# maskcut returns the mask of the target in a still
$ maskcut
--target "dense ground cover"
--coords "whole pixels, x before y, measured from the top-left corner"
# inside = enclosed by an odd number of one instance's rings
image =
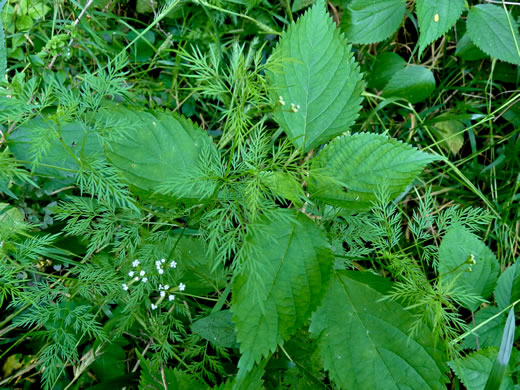
[[[142,389],[516,389],[519,385],[520,352],[515,331],[515,307],[520,301],[520,196],[519,7],[515,2],[459,0],[231,1],[1,0],[0,13],[0,388],[93,389],[137,388]]]

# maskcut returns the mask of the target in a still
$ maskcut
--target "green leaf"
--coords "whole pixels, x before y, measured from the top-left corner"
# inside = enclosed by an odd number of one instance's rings
[[[444,374],[446,370],[440,350],[434,347],[434,341],[430,331],[425,327],[415,336],[410,336],[410,329],[414,321],[413,315],[399,304],[388,300],[382,300],[392,284],[385,279],[366,273],[350,271],[336,271],[328,291],[320,306],[312,318],[310,329],[311,334],[318,342],[324,367],[339,387],[346,389],[383,389],[387,390],[410,389],[446,389],[444,384],[447,380]]]
[[[444,237],[439,248],[439,253],[438,272],[443,281],[449,283],[453,282],[463,292],[475,296],[479,296],[485,299],[490,296],[495,286],[499,270],[499,264],[493,252],[477,237],[461,226],[456,225],[449,230]],[[462,296],[461,300],[465,307],[474,312],[479,306],[479,302]]]
[[[454,154],[458,153],[464,144],[464,132],[465,127],[463,123],[457,120],[440,120],[443,116],[440,116],[435,119],[439,120],[433,125],[433,131],[437,139],[441,142],[441,146]]]
[[[72,183],[79,168],[78,160],[89,156],[102,155],[103,151],[101,140],[97,133],[80,122],[58,123],[51,120],[33,119],[17,129],[9,138],[9,147],[16,159],[24,163],[27,167],[32,168],[35,173],[63,179],[67,179],[67,183]],[[41,153],[38,158],[38,148]]]
[[[491,348],[484,349],[471,353],[463,358],[448,362],[449,365],[468,390],[484,390],[494,362],[498,354],[498,349],[493,347]],[[499,389],[502,390],[513,390],[514,386],[511,378],[506,376]]]
[[[399,97],[407,100],[413,104],[426,100],[431,95],[435,88],[436,84],[433,73],[428,69],[422,66],[416,65],[411,65],[395,73],[386,86],[383,91],[383,97]]]
[[[520,64],[520,55],[519,50],[520,40],[520,36],[518,32],[518,26],[513,16],[500,6],[489,4],[474,5],[470,10],[467,19],[467,33],[474,44],[485,53],[500,60],[516,64]]]
[[[508,367],[513,347],[515,335],[515,319],[514,308],[510,308],[508,317],[504,331],[498,355],[494,363],[487,382],[486,385],[485,390],[493,390],[499,388],[504,378],[504,376]]]
[[[311,196],[330,204],[358,211],[368,210],[376,199],[376,194],[380,186],[386,186],[392,197],[397,197],[421,172],[428,163],[438,159],[438,157],[419,151],[411,146],[394,139],[382,135],[366,133],[360,133],[340,137],[334,140],[321,151],[313,161],[311,167],[308,190]]]
[[[505,315],[500,315],[487,323],[465,338],[461,348],[468,348],[476,350],[478,349],[490,347],[499,347],[506,321]],[[478,311],[475,315],[475,326],[478,326],[500,312],[500,309],[495,306],[486,306]],[[477,336],[478,338],[478,345],[477,342]]]
[[[405,4],[405,0],[353,0],[349,4],[342,17],[341,26],[349,41],[359,44],[367,44],[379,42],[391,36],[399,27],[403,19],[406,9]]]
[[[419,56],[429,44],[447,32],[450,28],[454,26],[456,22],[463,12],[465,5],[465,0],[417,0],[416,7],[418,22],[420,31],[419,42]]]
[[[485,53],[480,50],[471,40],[468,33],[465,33],[459,40],[457,43],[455,55],[460,57],[465,60],[471,61],[483,59],[489,57]]]
[[[497,304],[500,309],[504,309],[512,303],[520,299],[520,262],[516,261],[513,265],[509,267],[502,273],[498,279],[494,294]]]
[[[232,312],[242,355],[238,364],[240,371],[239,376],[250,370],[254,364],[274,350],[302,326],[316,308],[327,288],[334,260],[326,239],[318,227],[307,217],[300,214],[295,217],[293,212],[286,211],[287,216],[294,216],[293,222],[288,218],[270,221],[265,219],[251,227],[245,244],[250,250],[250,257],[254,258],[256,268],[262,273],[260,277],[242,274],[236,277],[233,284]]]
[[[275,195],[285,198],[297,205],[303,205],[305,194],[301,184],[296,181],[291,175],[281,171],[263,171],[260,176],[262,183],[268,187]]]
[[[208,255],[206,244],[197,238],[186,236],[182,236],[178,242],[175,251],[175,255],[178,260],[177,270],[183,275],[181,280],[190,288],[190,293],[196,295],[203,295],[214,292],[226,286],[227,282],[227,272],[222,264],[215,264],[215,259]],[[170,249],[168,247],[166,253],[169,253]]]
[[[228,310],[224,310],[213,313],[206,317],[197,320],[191,327],[192,331],[217,346],[229,348],[235,348],[237,347],[234,324],[232,320],[232,313]]]
[[[124,177],[129,184],[147,192],[155,192],[159,185],[179,177],[185,170],[192,169],[200,162],[200,156],[203,148],[214,148],[212,141],[202,130],[189,120],[173,114],[160,113],[152,114],[144,112],[136,112],[121,108],[108,109],[104,114],[109,122],[117,122],[120,127],[126,127],[125,132],[110,142],[106,152],[108,159],[122,172]],[[185,197],[199,199],[204,195],[195,189]]]
[[[395,53],[391,52],[385,52],[376,57],[367,82],[367,87],[382,90],[386,85],[395,73],[406,67],[406,61],[402,57]]]
[[[7,57],[5,43],[5,38],[2,20],[0,17],[0,81],[3,81],[6,73],[7,61]],[[0,16],[1,14],[4,6],[7,0],[4,0],[0,1]]]
[[[356,63],[350,47],[327,13],[322,4],[315,5],[283,34],[272,58],[278,58],[279,68],[274,68],[268,73],[274,100],[285,103],[279,106],[274,115],[275,119],[288,135],[293,143],[307,151],[324,143],[345,131],[353,124],[359,113],[363,86],[359,67]],[[298,107],[296,112],[290,108],[292,104]]]

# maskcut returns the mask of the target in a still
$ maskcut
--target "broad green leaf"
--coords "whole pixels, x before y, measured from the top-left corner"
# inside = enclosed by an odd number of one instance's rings
[[[419,56],[429,44],[447,32],[456,22],[463,12],[465,5],[465,0],[417,0],[416,7],[418,22],[420,31],[419,42]]]
[[[321,151],[313,161],[311,167],[308,190],[311,196],[332,205],[358,211],[368,210],[376,199],[376,194],[380,186],[386,186],[392,197],[397,197],[421,172],[428,163],[438,159],[438,157],[425,153],[397,140],[382,135],[367,133],[361,133],[339,137],[334,140]]]
[[[405,14],[405,0],[354,0],[349,3],[342,17],[341,26],[349,41],[359,44],[368,44],[381,41],[389,37],[397,30],[401,23]]]
[[[500,387],[506,373],[510,360],[513,348],[515,333],[515,317],[514,308],[511,308],[505,326],[499,351],[496,359],[494,363],[485,387],[485,390],[494,390]]]
[[[442,240],[439,250],[438,272],[443,281],[450,283],[454,282],[458,289],[474,296],[479,296],[485,299],[491,295],[498,277],[499,267],[498,261],[492,251],[476,236],[461,226],[456,225],[449,230]],[[479,303],[463,297],[462,302],[466,308],[475,311],[479,307]]]
[[[467,33],[475,45],[485,53],[500,60],[516,64],[520,64],[520,36],[518,32],[518,26],[515,19],[512,15],[507,13],[503,7],[490,4],[480,4],[471,8],[468,14],[467,21]]]
[[[402,57],[395,53],[391,52],[385,52],[376,57],[371,72],[369,73],[369,77],[367,81],[367,87],[382,90],[386,85],[395,73],[406,67],[406,61]]]
[[[517,260],[513,265],[509,267],[502,273],[498,279],[494,294],[497,304],[500,309],[504,309],[505,308],[512,303],[520,299],[520,262]]]
[[[440,120],[436,122],[433,126],[433,131],[437,139],[441,141],[441,145],[447,150],[454,154],[458,153],[464,144],[464,135],[463,131],[465,127],[463,123],[457,120],[448,119],[448,120]],[[441,117],[436,118],[441,119]]]
[[[123,338],[119,338],[112,341],[101,349],[99,356],[96,356],[90,367],[97,377],[102,381],[107,381],[116,378],[125,374],[126,370],[126,351],[122,348],[129,343]],[[101,342],[96,342],[93,346],[93,350],[97,351]]]
[[[398,97],[403,98],[414,104],[426,100],[434,90],[436,85],[435,79],[433,73],[428,69],[422,66],[416,65],[411,65],[395,73],[386,86],[383,91],[383,96],[388,97]]]
[[[204,148],[214,148],[212,141],[202,130],[189,120],[173,114],[160,113],[152,114],[145,112],[136,112],[122,108],[108,109],[104,114],[108,122],[116,122],[119,127],[125,127],[125,131],[109,143],[106,153],[111,163],[121,171],[129,184],[147,192],[155,192],[160,185],[178,178],[187,170],[192,169],[199,164],[201,153]],[[204,196],[202,192],[195,189],[185,197],[198,199]]]
[[[410,336],[410,329],[414,321],[413,314],[406,310],[398,303],[383,299],[391,286],[388,280],[367,273],[348,271],[336,271],[332,279],[329,289],[320,306],[312,318],[310,329],[313,338],[317,340],[321,353],[323,365],[339,388],[350,389],[383,389],[387,390],[410,389],[427,389],[446,390],[444,383],[448,380],[444,373],[446,369],[440,349],[436,348],[430,331],[425,327],[415,336]]]
[[[499,347],[506,321],[505,315],[502,314],[479,328],[473,333],[467,336],[462,344],[462,348],[478,349],[490,347]],[[486,306],[478,311],[475,315],[475,327],[488,320],[495,315],[500,312],[500,309],[495,306]]]
[[[274,115],[275,120],[284,130],[295,145],[307,151],[324,143],[345,131],[353,124],[359,113],[363,86],[359,67],[355,61],[350,46],[326,12],[322,4],[316,4],[300,18],[296,24],[292,24],[282,36],[274,54],[278,58],[279,66],[268,73],[274,99],[280,103]],[[293,104],[297,112],[291,108]]]
[[[296,181],[291,175],[281,171],[270,171],[266,172],[261,172],[260,178],[263,184],[269,188],[274,194],[289,200],[297,205],[303,204],[303,199],[305,199],[305,193],[301,184]]]
[[[234,324],[232,320],[232,313],[228,310],[224,310],[213,313],[206,317],[200,319],[193,323],[191,327],[192,331],[217,346],[229,348],[233,348],[237,347]]]
[[[7,61],[7,57],[5,43],[5,38],[2,20],[0,17],[0,82],[4,81],[4,77],[6,73]],[[4,6],[7,0],[4,0],[0,1],[0,14],[1,14]]]
[[[103,151],[101,140],[97,133],[79,122],[65,123],[57,123],[51,120],[33,119],[16,130],[9,138],[9,147],[16,159],[25,164],[28,168],[32,168],[35,173],[67,180],[68,183],[72,183],[80,167],[78,161],[89,156],[102,155]]]
[[[237,337],[242,355],[238,364],[241,376],[251,369],[255,363],[272,352],[302,326],[316,308],[327,288],[334,260],[326,239],[318,227],[307,217],[303,215],[294,216],[294,212],[284,211],[287,215],[296,218],[293,222],[287,218],[269,221],[265,219],[251,227],[246,242],[249,255],[262,277],[242,274],[236,277],[233,284],[232,312],[237,332]]]
[[[463,358],[448,362],[449,365],[468,390],[484,390],[494,362],[498,354],[498,348],[492,347],[490,348],[484,349],[471,353]],[[502,390],[513,390],[514,388],[513,382],[510,377],[505,377],[499,389]]]
[[[177,260],[177,270],[183,275],[182,280],[189,288],[191,294],[198,295],[204,295],[213,292],[226,286],[227,282],[227,274],[223,265],[219,264],[215,265],[214,259],[208,255],[206,244],[198,238],[184,236],[177,241],[177,237],[175,237],[176,248],[174,253]],[[166,253],[170,253],[171,248],[167,248]]]
[[[455,54],[465,60],[471,61],[483,59],[489,57],[485,53],[478,48],[471,40],[467,31],[457,43],[456,50]]]

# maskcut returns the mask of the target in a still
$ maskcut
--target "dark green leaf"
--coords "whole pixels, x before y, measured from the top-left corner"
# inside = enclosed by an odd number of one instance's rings
[[[485,53],[500,60],[516,64],[520,64],[520,54],[519,50],[520,40],[520,36],[518,32],[518,26],[514,17],[510,14],[501,6],[490,4],[480,4],[471,8],[467,19],[467,33],[475,45]]]
[[[403,19],[405,12],[405,0],[354,0],[349,3],[342,17],[341,24],[341,28],[344,30],[349,41],[360,44],[366,44],[378,42],[387,38],[397,30]]]
[[[382,54],[377,56],[367,81],[369,88],[374,88],[379,90],[383,89],[395,73],[406,67],[406,61],[402,57],[395,53],[391,52],[385,52]]]
[[[387,390],[410,389],[430,389],[445,390],[446,377],[444,373],[447,368],[444,363],[442,353],[435,347],[431,332],[424,328],[415,336],[410,336],[410,328],[414,321],[413,315],[396,302],[382,299],[392,285],[386,280],[368,273],[348,271],[337,271],[334,276],[329,289],[320,306],[312,318],[310,333],[318,341],[324,366],[340,389],[383,389]]]
[[[491,294],[495,286],[497,280],[499,269],[498,261],[492,251],[477,237],[462,227],[456,225],[449,230],[444,237],[439,248],[439,254],[438,271],[442,280],[448,283],[456,283],[457,288],[466,293],[484,298],[488,298]],[[479,303],[467,298],[462,297],[462,301],[465,307],[473,311],[479,307]]]
[[[413,104],[426,100],[434,90],[436,85],[435,79],[433,73],[428,69],[422,66],[415,65],[411,65],[395,73],[386,86],[383,91],[383,96],[388,97],[399,97],[407,100]]]
[[[273,87],[273,98],[280,103],[273,117],[288,135],[293,143],[307,151],[326,142],[345,131],[353,124],[359,113],[363,86],[359,69],[355,61],[350,47],[329,16],[322,4],[316,4],[283,34],[274,54],[281,62],[280,68],[273,68],[269,75],[270,83]],[[291,110],[292,104],[296,108]]]
[[[232,313],[228,310],[224,310],[213,313],[206,317],[197,320],[191,327],[192,331],[205,339],[218,346],[230,348],[237,348],[238,344],[236,343],[235,328],[232,318]]]
[[[268,221],[264,219],[250,228],[246,244],[260,274],[258,276],[242,274],[236,277],[233,286],[232,312],[242,355],[238,364],[242,375],[253,367],[254,363],[271,353],[305,323],[319,303],[327,288],[333,264],[333,256],[326,239],[317,226],[307,217],[303,215],[294,216],[297,220],[293,222],[289,219]],[[285,211],[290,215],[294,213]]]
[[[433,155],[427,154],[397,140],[381,135],[365,133],[361,133],[339,137],[326,146],[313,161],[311,168],[308,190],[311,196],[330,204],[358,211],[368,210],[376,199],[376,194],[380,186],[386,186],[392,197],[397,197],[421,172],[426,165],[439,158]]]
[[[463,12],[465,4],[465,0],[417,0],[416,7],[418,22],[420,31],[419,42],[419,56],[429,44],[447,32],[456,22]]]
[[[504,309],[505,308],[512,303],[520,299],[520,262],[516,261],[513,265],[509,267],[502,273],[498,279],[494,294],[497,304],[500,309]]]

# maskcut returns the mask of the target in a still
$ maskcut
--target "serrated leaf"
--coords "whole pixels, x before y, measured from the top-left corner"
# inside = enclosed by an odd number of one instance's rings
[[[438,157],[425,153],[397,140],[382,135],[366,133],[360,133],[340,137],[334,140],[321,151],[313,160],[310,173],[308,191],[312,197],[319,199],[329,204],[357,211],[368,210],[376,199],[376,194],[380,186],[386,186],[392,197],[397,197],[421,172],[428,163],[438,159]]]
[[[494,362],[498,354],[498,348],[492,347],[474,352],[463,358],[448,362],[449,365],[468,390],[484,390],[485,387]],[[510,377],[506,377],[499,388],[501,390],[513,390],[514,386]]]
[[[17,160],[24,163],[28,168],[33,168],[34,173],[68,180],[64,183],[72,183],[79,167],[77,159],[84,159],[88,156],[102,155],[103,151],[101,140],[97,134],[80,122],[62,123],[56,123],[52,121],[38,118],[29,121],[15,131],[9,138],[9,148]],[[38,164],[34,166],[35,152],[42,143],[48,143],[38,160]]]
[[[447,32],[450,28],[454,26],[456,22],[463,12],[465,5],[465,0],[417,0],[416,7],[418,22],[420,31],[419,42],[419,56],[429,44]]]
[[[395,73],[406,67],[406,61],[402,57],[395,53],[391,52],[385,52],[376,57],[367,81],[367,87],[382,90],[386,85]]]
[[[471,40],[468,33],[465,33],[459,40],[457,43],[455,55],[460,57],[465,60],[471,61],[478,60],[488,57],[485,53],[480,50]]]
[[[400,70],[394,74],[384,89],[383,94],[384,97],[399,97],[407,100],[413,104],[426,100],[434,90],[436,85],[435,79],[433,73],[428,69],[422,66],[416,65],[410,65],[405,68]]]
[[[213,344],[222,347],[231,348],[235,348],[237,347],[234,324],[232,320],[232,313],[228,310],[222,310],[211,314],[194,322],[191,327],[192,331]]]
[[[490,56],[514,64],[520,64],[520,55],[519,51],[520,43],[520,36],[518,32],[518,26],[514,17],[506,12],[502,7],[490,4],[481,4],[471,8],[468,14],[467,21],[467,33],[472,41],[477,47]]]
[[[497,304],[500,309],[504,309],[512,303],[520,299],[520,262],[516,261],[513,265],[509,267],[502,273],[498,279],[494,294]]]
[[[126,125],[124,133],[109,142],[109,146],[106,150],[106,154],[111,163],[122,172],[125,180],[131,185],[147,192],[155,192],[159,185],[179,177],[185,171],[199,164],[203,148],[214,148],[212,141],[201,129],[188,119],[173,114],[140,112],[122,108],[112,108],[103,113],[109,122],[117,122],[119,127]],[[195,189],[185,197],[197,199],[204,197],[204,193]]]
[[[499,347],[506,322],[505,315],[501,315],[491,320],[479,328],[473,333],[467,336],[462,344],[462,348],[478,349],[490,347]],[[500,309],[495,306],[486,306],[478,311],[475,315],[474,322],[476,327],[500,312]]]
[[[485,299],[491,295],[498,277],[499,267],[498,261],[492,251],[477,237],[461,226],[456,225],[449,230],[444,237],[439,248],[439,252],[438,273],[445,282],[455,282],[458,289],[474,296],[479,296]],[[479,307],[479,303],[462,296],[461,300],[465,307],[474,312]]]
[[[431,333],[425,327],[415,336],[410,336],[410,328],[414,321],[413,315],[396,302],[382,299],[391,286],[388,280],[366,273],[350,271],[336,271],[333,277],[328,291],[316,313],[312,317],[310,331],[319,344],[323,365],[339,388],[364,390],[373,389],[395,390],[402,389],[433,389],[444,390],[447,379],[444,373],[448,367],[444,366],[442,353],[435,347]]]
[[[353,0],[349,4],[344,13],[341,20],[341,28],[346,34],[349,41],[360,44],[367,44],[379,42],[391,36],[399,27],[403,19],[406,9],[405,4],[405,0]]]
[[[264,220],[251,227],[246,242],[257,268],[262,274],[261,278],[243,274],[236,277],[233,284],[232,312],[242,355],[239,362],[240,376],[251,369],[255,363],[272,352],[298,329],[302,326],[317,306],[326,290],[334,262],[332,253],[322,232],[308,217],[300,214],[293,223],[290,219],[268,221]],[[288,211],[284,212],[290,215],[295,213]]]
[[[315,5],[283,34],[273,56],[280,58],[280,66],[268,73],[274,100],[283,102],[275,112],[274,118],[287,134],[295,145],[307,151],[324,143],[345,131],[353,124],[359,113],[363,86],[359,67],[356,63],[349,45],[326,12],[322,3]],[[297,111],[291,109],[293,104]]]

